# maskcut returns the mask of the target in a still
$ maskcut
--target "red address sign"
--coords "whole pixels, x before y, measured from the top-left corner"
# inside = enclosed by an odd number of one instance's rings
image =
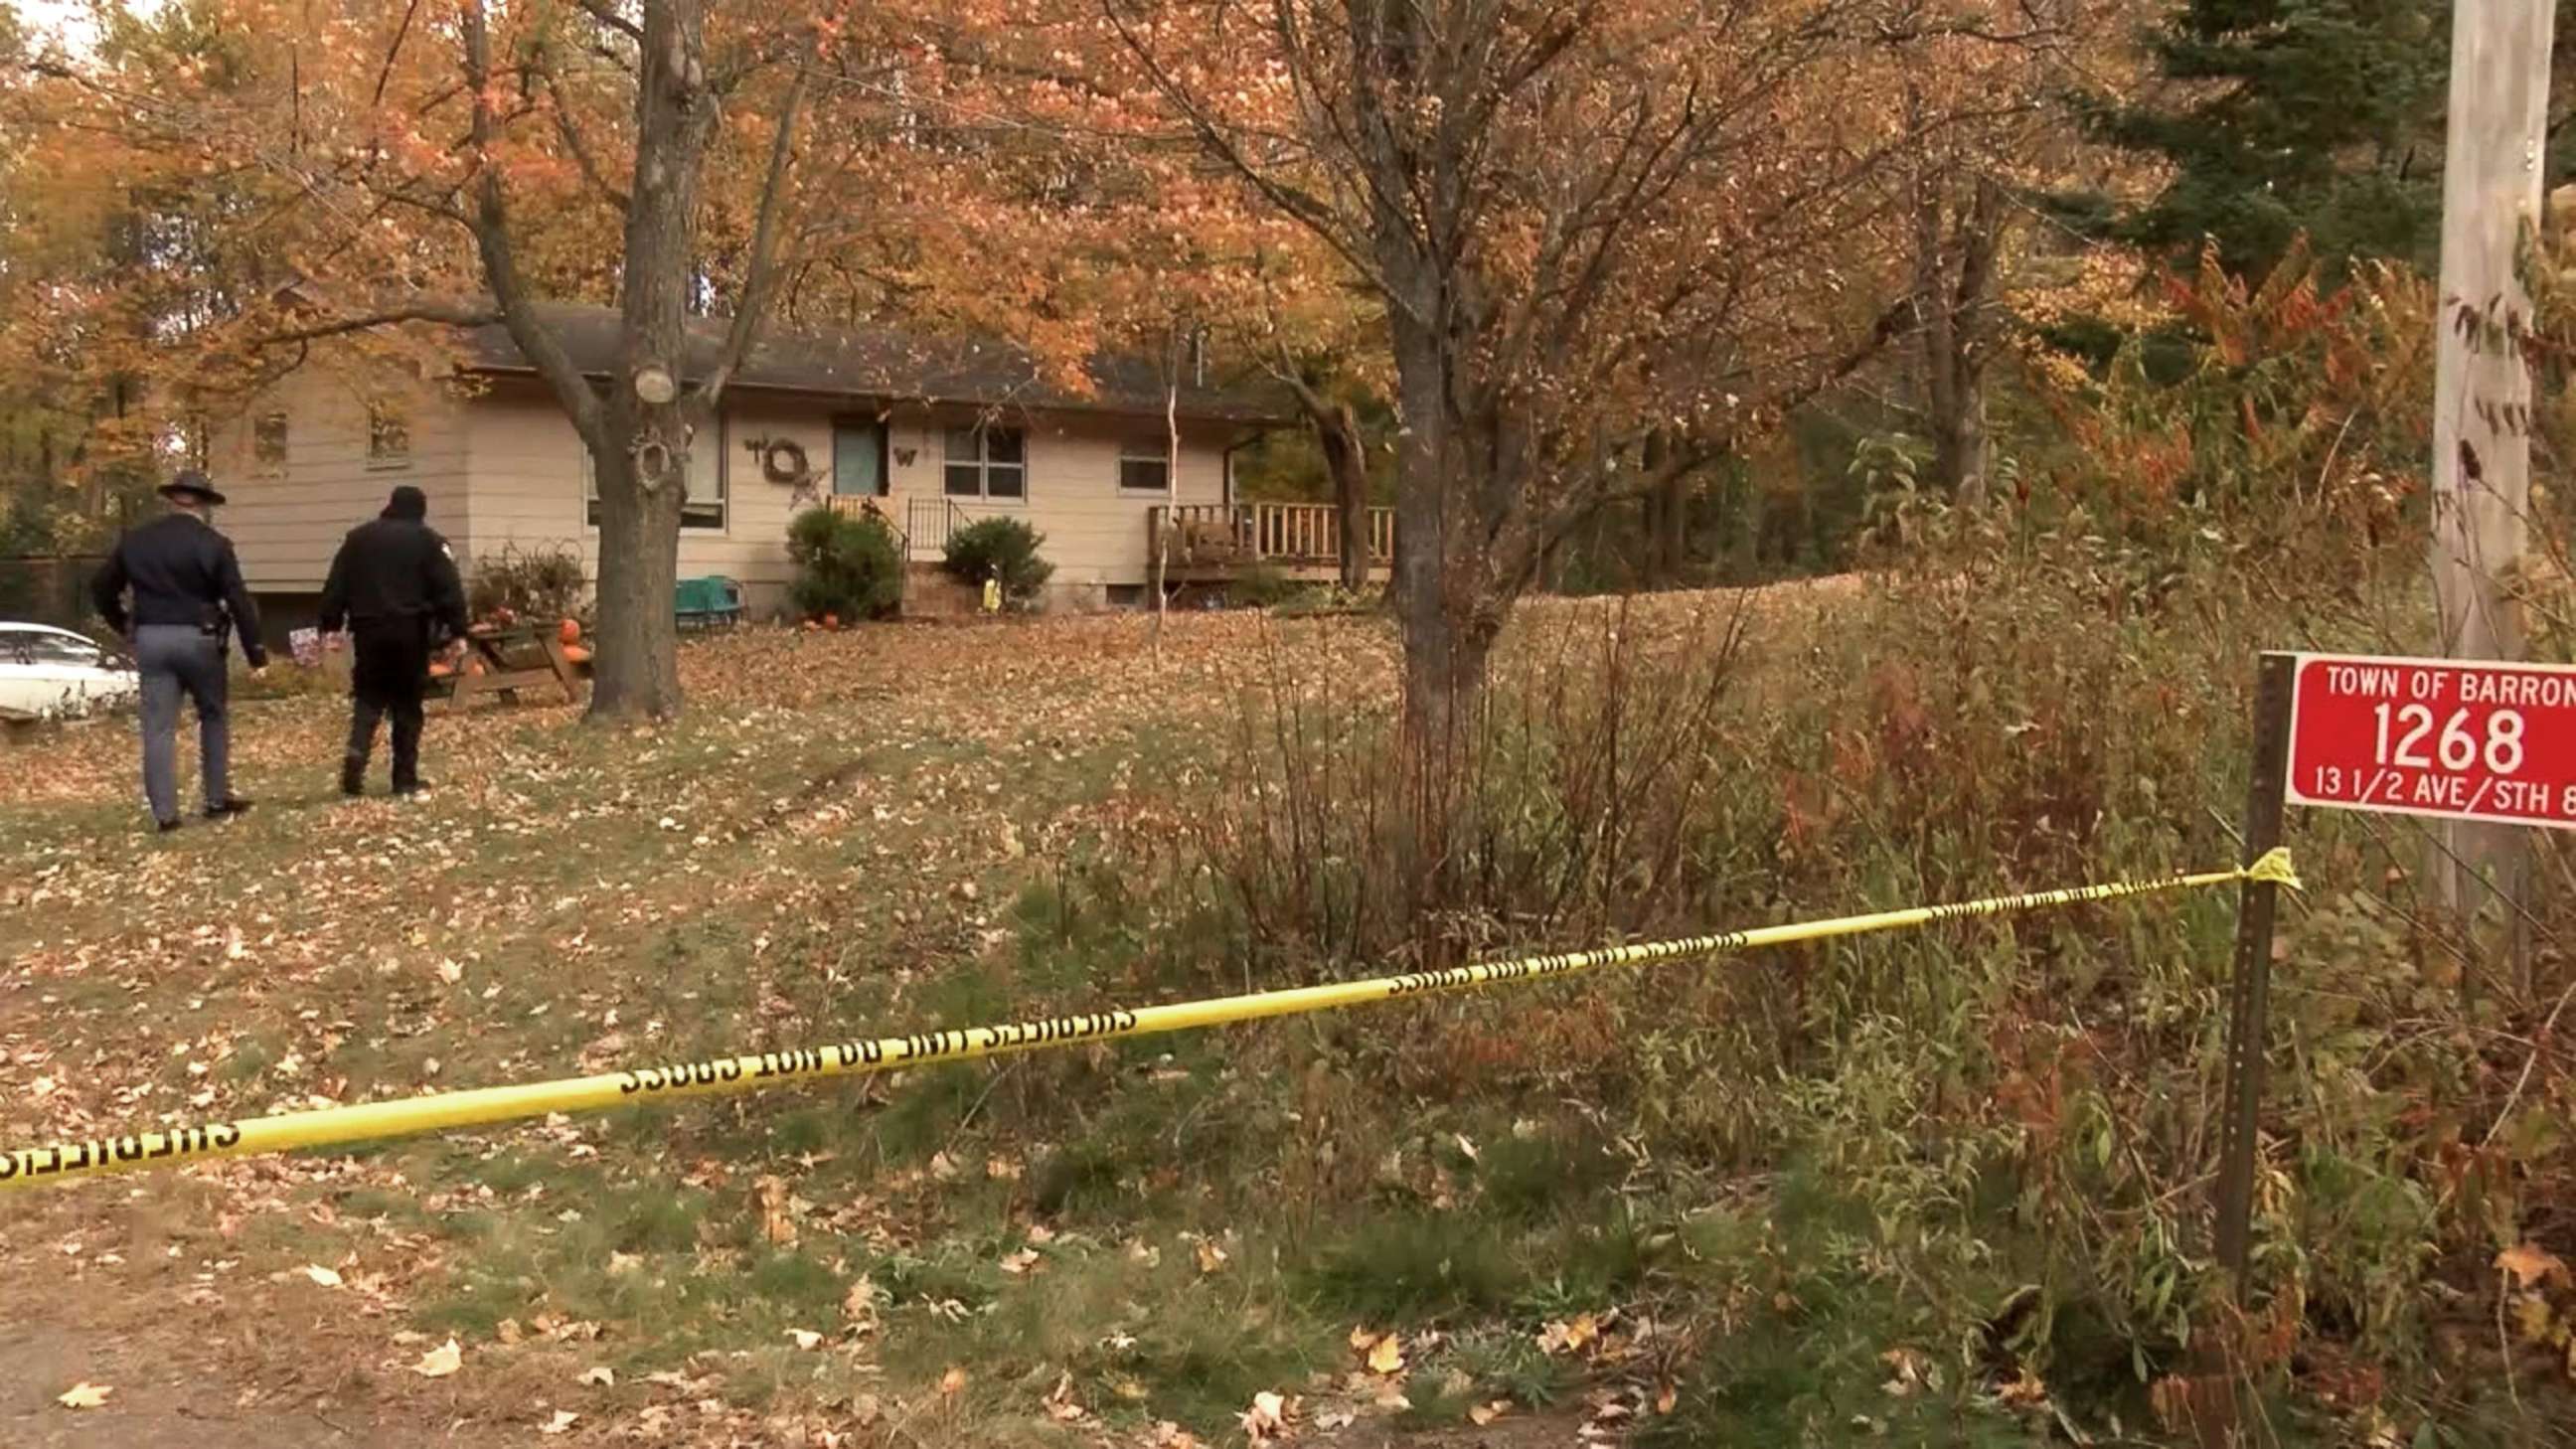
[[[2294,804],[2526,825],[2576,828],[2576,668],[2518,663],[2301,654],[2297,657],[2286,799]]]

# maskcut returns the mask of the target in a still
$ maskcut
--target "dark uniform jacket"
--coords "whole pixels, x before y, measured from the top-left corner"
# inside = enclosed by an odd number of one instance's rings
[[[247,589],[231,542],[200,517],[176,512],[125,533],[92,583],[92,597],[99,613],[121,635],[143,625],[178,625],[218,633],[227,619],[239,632],[243,654],[255,668],[267,663],[257,610]],[[130,614],[122,598],[130,587],[134,601]]]
[[[413,620],[435,623],[450,637],[461,637],[467,629],[467,610],[461,579],[445,539],[424,523],[397,517],[380,517],[350,532],[333,560],[321,599],[319,624],[326,631]]]

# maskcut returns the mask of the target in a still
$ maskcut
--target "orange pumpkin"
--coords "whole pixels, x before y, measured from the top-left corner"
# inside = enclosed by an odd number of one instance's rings
[[[466,666],[466,673],[471,676],[482,676],[486,671],[483,662],[479,659],[471,659]]]
[[[451,677],[454,673],[454,667],[446,661],[432,661],[428,667],[428,676],[433,679],[441,679]]]
[[[564,651],[567,660],[574,664],[588,663],[593,657],[593,651],[588,647],[576,644],[567,644]]]
[[[837,614],[824,614],[823,619],[823,627],[827,629],[837,629],[841,627],[841,616]]]
[[[582,629],[578,620],[567,616],[561,622],[559,632],[560,641],[567,646],[577,644],[582,636]]]

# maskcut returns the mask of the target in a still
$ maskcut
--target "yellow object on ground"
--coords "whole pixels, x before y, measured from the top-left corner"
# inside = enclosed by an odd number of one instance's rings
[[[2146,881],[2106,884],[1469,965],[1444,970],[992,1026],[983,1026],[643,1068],[587,1077],[461,1091],[14,1150],[0,1157],[0,1189],[225,1156],[324,1146],[426,1133],[680,1097],[745,1092],[771,1086],[1083,1043],[1310,1013],[1504,984],[1558,978],[1605,966],[1638,964],[1922,927],[1950,921],[2027,912],[2251,881],[2298,887],[2289,852],[2275,849],[2248,867]]]

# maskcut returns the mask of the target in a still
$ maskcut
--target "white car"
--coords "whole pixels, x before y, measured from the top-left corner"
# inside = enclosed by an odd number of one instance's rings
[[[140,697],[140,677],[130,660],[105,649],[86,635],[45,625],[26,623],[0,623],[0,719],[67,718],[131,704]]]

